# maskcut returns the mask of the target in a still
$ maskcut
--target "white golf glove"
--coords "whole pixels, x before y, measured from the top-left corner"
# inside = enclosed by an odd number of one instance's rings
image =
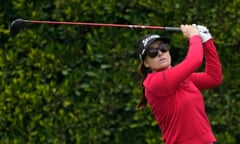
[[[192,24],[195,26],[196,26],[199,32],[202,39],[203,44],[204,43],[208,41],[210,39],[212,39],[212,37],[208,29],[207,28],[207,27],[200,25]]]

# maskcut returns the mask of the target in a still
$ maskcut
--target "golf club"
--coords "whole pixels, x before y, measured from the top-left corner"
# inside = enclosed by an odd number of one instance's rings
[[[117,24],[113,24],[97,23],[79,22],[69,22],[51,21],[46,21],[34,20],[16,19],[11,23],[10,30],[10,35],[12,36],[16,36],[25,25],[26,23],[39,24],[51,24],[68,25],[77,25],[90,26],[107,27],[113,27],[126,28],[143,29],[151,29],[160,30],[177,31],[181,31],[179,27],[172,27],[154,26],[136,25]]]

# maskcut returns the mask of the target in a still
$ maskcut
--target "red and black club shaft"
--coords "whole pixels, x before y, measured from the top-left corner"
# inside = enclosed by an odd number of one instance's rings
[[[118,24],[114,24],[98,23],[80,22],[69,22],[51,21],[46,21],[34,20],[16,19],[11,24],[10,31],[10,35],[13,36],[17,35],[24,26],[26,23],[39,24],[51,24],[68,25],[76,25],[89,26],[106,27],[114,27],[125,28],[142,29],[152,29],[159,30],[176,31],[181,31],[179,27],[171,27],[155,26],[137,25]]]

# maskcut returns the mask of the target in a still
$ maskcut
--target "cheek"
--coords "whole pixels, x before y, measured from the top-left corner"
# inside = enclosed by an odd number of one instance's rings
[[[144,61],[144,66],[147,68],[152,68],[156,66],[158,62],[157,63],[156,59],[151,59],[153,58],[146,57],[146,59]]]
[[[171,64],[171,56],[169,51],[168,53],[167,51],[166,56],[168,59]]]
[[[168,58],[169,56],[169,62],[171,65],[172,58],[171,60],[171,55],[169,54]]]

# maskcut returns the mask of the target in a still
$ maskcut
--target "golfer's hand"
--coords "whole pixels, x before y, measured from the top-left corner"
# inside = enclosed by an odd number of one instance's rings
[[[180,27],[182,32],[184,36],[185,37],[189,39],[194,36],[197,35],[199,35],[199,32],[196,26],[192,25],[181,25],[181,27]]]
[[[212,39],[212,37],[208,29],[207,28],[207,27],[201,25],[197,25],[197,28],[199,32],[202,39],[203,44],[204,43],[210,39]]]

